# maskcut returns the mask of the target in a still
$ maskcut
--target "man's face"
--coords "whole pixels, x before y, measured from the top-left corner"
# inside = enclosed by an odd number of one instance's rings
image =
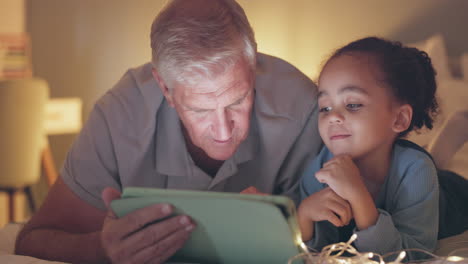
[[[189,85],[175,82],[171,92],[166,95],[170,105],[175,108],[183,124],[192,143],[196,146],[204,150],[207,155],[213,159],[218,160],[226,160],[234,154],[240,144],[248,135],[250,116],[252,110],[254,94],[253,84],[254,82],[254,76],[248,64],[241,61],[236,64],[222,74],[213,79],[207,78],[202,78],[193,85]]]

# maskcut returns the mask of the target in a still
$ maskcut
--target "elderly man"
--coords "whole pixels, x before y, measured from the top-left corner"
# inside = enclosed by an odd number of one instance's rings
[[[282,194],[297,198],[297,183],[307,161],[315,156],[321,146],[316,124],[317,112],[315,86],[309,79],[292,66],[279,59],[257,53],[254,34],[242,9],[234,0],[175,0],[170,2],[154,21],[151,31],[152,63],[128,71],[118,83],[97,102],[84,128],[69,152],[59,179],[50,191],[43,205],[21,232],[17,240],[16,253],[47,259],[79,263],[100,263],[108,261],[115,263],[162,263],[181,248],[196,225],[188,215],[169,217],[174,208],[168,204],[157,204],[117,219],[109,208],[110,201],[119,197],[122,188],[132,186],[238,192],[252,186],[265,193]]]

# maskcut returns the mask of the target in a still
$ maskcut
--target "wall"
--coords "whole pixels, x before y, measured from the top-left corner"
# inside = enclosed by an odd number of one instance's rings
[[[354,39],[368,35],[377,35],[405,42],[413,42],[424,39],[435,33],[439,32],[444,35],[450,55],[458,55],[468,50],[468,34],[462,33],[468,23],[468,16],[463,15],[468,9],[468,1],[462,0],[441,1],[437,0],[414,0],[378,1],[370,0],[352,1],[330,0],[238,0],[246,11],[255,30],[260,50],[286,59],[313,78],[320,68],[320,64],[333,49]],[[149,42],[149,28],[154,16],[165,1],[159,0],[140,0],[136,1],[118,0],[79,0],[28,0],[28,17],[27,29],[31,32],[33,43],[33,59],[35,74],[48,80],[51,87],[51,96],[56,97],[80,96],[84,101],[84,113],[85,119],[95,100],[114,84],[128,67],[136,66],[149,60],[150,55]],[[75,135],[51,137],[53,152],[59,167]]]
[[[459,55],[464,51],[468,51],[468,34],[462,33],[462,29],[468,25],[468,17],[464,16],[468,9],[468,2],[463,0],[446,1],[426,0],[406,1],[402,0],[392,1],[375,1],[371,0],[351,1],[329,0],[294,0],[290,1],[276,0],[239,0],[245,9],[256,32],[260,49],[287,59],[310,76],[315,76],[320,68],[320,63],[336,48],[358,38],[370,35],[377,35],[408,43],[424,39],[437,32],[442,33],[445,37],[448,50],[454,55]]]
[[[25,2],[22,0],[0,0],[0,33],[20,33],[25,31]]]
[[[0,34],[7,33],[21,33],[25,31],[25,4],[23,0],[0,0]],[[0,228],[8,222],[8,197],[6,193],[0,191]],[[24,200],[24,196],[22,193],[18,193],[15,199],[16,213],[16,219],[23,219],[24,213],[21,209],[23,208]]]

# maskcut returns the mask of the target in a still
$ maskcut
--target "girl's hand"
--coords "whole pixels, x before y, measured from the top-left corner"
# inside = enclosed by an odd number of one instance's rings
[[[302,201],[298,210],[298,215],[303,241],[307,241],[311,239],[313,234],[313,228],[314,222],[327,220],[336,226],[340,227],[348,224],[353,217],[350,204],[345,200],[334,192],[331,188],[328,187],[311,195]]]
[[[349,203],[358,230],[363,230],[375,224],[378,218],[378,212],[372,197],[365,184],[356,165],[348,155],[339,155],[325,163],[322,169],[315,174],[316,177],[319,182],[325,183],[338,195]]]
[[[316,172],[315,176],[320,183],[325,183],[337,194],[347,201],[351,202],[358,198],[364,192],[368,192],[368,191],[361,176],[358,168],[349,155],[338,155],[333,158],[324,164],[322,169]]]

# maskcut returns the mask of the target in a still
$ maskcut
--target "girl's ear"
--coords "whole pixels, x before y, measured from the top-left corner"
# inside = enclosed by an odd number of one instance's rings
[[[155,68],[152,68],[152,73],[153,77],[158,84],[158,85],[161,90],[167,101],[171,107],[174,107],[174,105],[171,91],[169,89],[164,81],[159,74]]]
[[[405,131],[410,125],[411,124],[413,111],[411,106],[409,104],[400,105],[397,109],[395,120],[394,120],[392,128],[395,133],[399,133]]]

